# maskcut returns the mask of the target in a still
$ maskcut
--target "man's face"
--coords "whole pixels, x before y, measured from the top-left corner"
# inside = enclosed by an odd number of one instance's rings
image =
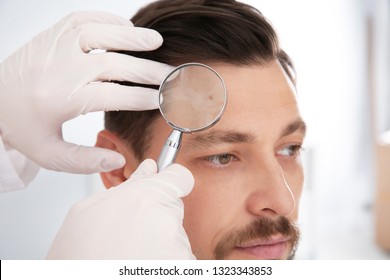
[[[194,255],[199,259],[225,258],[230,259],[281,259],[289,257],[297,237],[296,229],[289,223],[297,219],[297,207],[303,184],[303,172],[299,152],[304,138],[305,128],[298,110],[294,89],[278,62],[273,62],[266,66],[253,65],[249,67],[240,67],[229,65],[211,65],[223,78],[227,86],[228,94],[228,101],[226,109],[220,121],[210,129],[188,135],[184,135],[177,162],[187,167],[194,174],[195,184],[193,191],[183,199],[185,208],[184,227],[189,237]],[[164,141],[171,130],[163,120],[159,118],[152,126],[152,146],[146,157],[157,159]]]
[[[192,192],[183,199],[185,212],[184,219],[184,227],[188,235],[194,255],[199,259],[285,259],[291,256],[298,238],[298,231],[292,224],[297,218],[299,200],[303,184],[303,172],[299,152],[305,135],[305,127],[298,110],[294,88],[278,62],[273,62],[264,66],[256,65],[241,67],[224,64],[218,65],[210,64],[223,78],[226,84],[228,93],[228,101],[226,109],[220,121],[210,129],[183,136],[182,146],[176,161],[191,170],[196,181]],[[144,157],[157,159],[164,141],[172,130],[161,117],[151,125],[151,148]]]

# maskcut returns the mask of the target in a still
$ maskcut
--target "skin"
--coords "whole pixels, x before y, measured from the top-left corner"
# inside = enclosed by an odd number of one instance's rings
[[[277,61],[273,61],[265,65],[235,66],[227,64],[210,64],[224,79],[228,92],[228,103],[222,119],[211,129],[189,135],[184,135],[181,149],[176,161],[191,170],[195,180],[194,190],[183,200],[185,208],[184,227],[188,235],[194,255],[199,259],[213,259],[215,246],[234,229],[242,229],[257,219],[265,217],[274,220],[282,216],[293,222],[297,220],[299,199],[301,195],[304,177],[299,151],[305,136],[305,128],[297,104],[295,89]],[[114,149],[124,154],[127,160],[125,167],[111,172],[101,174],[106,187],[117,185],[127,179],[140,163],[134,156],[133,152],[109,131],[102,131],[98,137],[97,146]],[[292,244],[283,241],[279,248],[270,252],[263,250],[259,256],[250,251],[233,248],[223,257],[227,259],[254,259],[269,258],[286,259],[292,249]],[[152,124],[151,147],[145,156],[156,160],[167,137],[172,130],[161,117]],[[280,236],[276,234],[271,239],[279,240]]]

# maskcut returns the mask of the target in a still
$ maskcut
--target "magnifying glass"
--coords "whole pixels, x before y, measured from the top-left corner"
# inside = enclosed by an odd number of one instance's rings
[[[158,169],[161,170],[175,162],[180,146],[183,133],[189,133],[201,131],[210,128],[218,122],[224,111],[227,101],[226,86],[221,76],[213,69],[205,64],[197,63],[188,63],[176,67],[163,81],[159,89],[159,108],[162,115],[166,121],[173,129],[166,141],[163,147],[158,160]]]

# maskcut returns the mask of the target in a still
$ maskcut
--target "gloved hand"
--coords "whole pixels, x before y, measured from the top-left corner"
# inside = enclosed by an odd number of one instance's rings
[[[186,196],[192,189],[194,180],[189,170],[178,164],[174,164],[157,173],[157,164],[149,159],[144,161],[127,181],[104,192],[95,194],[73,206],[68,214],[49,251],[47,258],[54,259],[195,259],[191,251],[190,243],[182,225],[184,209],[181,197]]]
[[[75,173],[89,173],[107,171],[121,167],[125,162],[124,157],[114,151],[93,147],[86,147],[64,142],[61,127],[64,122],[83,114],[94,111],[127,110],[142,110],[158,108],[158,94],[156,90],[125,86],[106,82],[112,80],[128,81],[147,84],[159,84],[172,68],[171,66],[114,52],[88,53],[92,49],[146,51],[158,48],[163,42],[162,36],[153,30],[134,27],[129,20],[111,14],[100,12],[77,12],[68,16],[52,27],[37,36],[0,64],[0,133],[5,145],[17,150],[44,168]]]

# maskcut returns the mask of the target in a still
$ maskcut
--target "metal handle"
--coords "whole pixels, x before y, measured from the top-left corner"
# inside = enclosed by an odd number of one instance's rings
[[[180,148],[182,136],[182,132],[174,129],[168,137],[163,147],[158,160],[157,163],[159,172],[175,162],[178,152]]]

